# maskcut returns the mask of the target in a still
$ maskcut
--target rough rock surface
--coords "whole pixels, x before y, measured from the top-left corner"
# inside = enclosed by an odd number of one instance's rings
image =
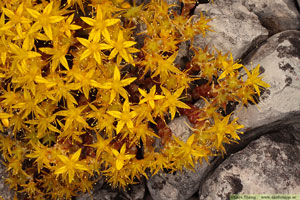
[[[291,113],[300,111],[300,43],[300,31],[286,31],[277,34],[268,39],[263,45],[245,59],[248,69],[252,65],[254,68],[257,64],[261,64],[261,68],[264,72],[263,76],[264,76],[263,80],[271,85],[261,96],[258,106],[250,105],[247,109],[243,109],[235,115],[239,118],[239,122],[248,128],[252,128],[271,123],[284,117]]]
[[[235,59],[241,58],[248,50],[254,47],[261,42],[266,39],[268,35],[268,31],[261,25],[259,20],[257,16],[253,13],[248,10],[241,2],[234,2],[230,4],[200,4],[196,9],[194,14],[199,16],[202,11],[207,16],[213,19],[209,23],[215,32],[208,32],[205,38],[202,38],[202,35],[195,37],[194,45],[203,48],[207,45],[214,47],[223,52],[231,51]]]
[[[14,195],[14,192],[11,190],[10,190],[8,185],[6,184],[5,183],[5,179],[7,176],[5,172],[6,168],[6,167],[2,165],[1,160],[0,162],[0,200],[1,198],[1,197],[6,200],[13,199]]]
[[[150,193],[153,199],[158,200],[185,200],[189,198],[198,190],[201,179],[204,177],[210,166],[204,160],[200,166],[200,164],[196,165],[195,172],[191,171],[192,170],[185,169],[181,172],[177,172],[174,174],[160,173],[150,178],[147,182],[147,186]],[[187,140],[191,133],[190,129],[187,124],[189,124],[187,117],[183,116],[175,119],[168,124],[169,128],[171,129],[173,134],[178,137],[185,141]]]
[[[145,189],[146,187],[144,182],[142,180],[142,183],[135,185],[130,186],[126,191],[120,191],[112,189],[109,185],[104,184],[104,180],[102,178],[101,181],[95,185],[93,189],[90,194],[88,193],[83,194],[75,198],[77,200],[121,200],[119,199],[126,200],[143,200],[145,195]]]
[[[300,190],[300,147],[299,132],[294,129],[288,129],[263,136],[259,139],[252,142],[244,149],[237,153],[232,155],[224,161],[204,183],[199,191],[200,200],[224,200],[229,199],[229,194],[297,194]]]
[[[267,28],[270,32],[272,34],[287,30],[295,30],[300,29],[300,15],[296,7],[296,4],[294,0],[263,0],[265,1],[257,0],[243,0],[243,4],[250,10],[248,11],[254,12],[258,17],[263,26]]]
[[[289,30],[295,30],[300,29],[300,15],[297,9],[296,2],[293,0],[263,0],[265,1],[257,0],[215,0],[214,2],[220,6],[230,5],[234,3],[241,3],[251,12],[252,12],[258,16],[259,20],[264,27],[268,29],[271,35],[282,31]]]
[[[205,175],[209,169],[209,165],[204,161],[201,166],[199,163],[196,167],[195,172],[185,169],[181,172],[176,172],[176,174],[168,174],[164,173],[158,174],[152,177],[148,180],[147,185],[149,191],[153,199],[158,200],[185,200],[191,197],[199,188],[201,180]]]

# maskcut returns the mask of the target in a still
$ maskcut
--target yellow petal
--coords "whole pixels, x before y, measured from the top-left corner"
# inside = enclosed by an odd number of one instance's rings
[[[49,24],[45,24],[47,25],[43,26],[43,28],[45,32],[45,33],[49,38],[50,40],[54,39],[52,37],[52,32],[51,25]]]
[[[125,123],[123,122],[125,121],[119,121],[117,125],[116,133],[118,134],[122,129],[123,128]]]
[[[134,41],[126,41],[123,43],[123,47],[126,48],[127,48],[136,44],[136,42]]]
[[[123,87],[128,85],[135,81],[137,78],[135,77],[131,78],[128,78],[121,81],[121,83]]]
[[[68,70],[69,70],[68,62],[67,61],[65,57],[66,56],[62,56],[62,58],[61,56],[59,60],[62,65]]]
[[[104,22],[106,26],[111,26],[119,22],[121,20],[119,19],[106,19],[108,20],[104,20],[106,21]]]
[[[64,155],[58,155],[58,158],[64,163],[68,163],[69,162],[69,158]]]
[[[53,1],[52,1],[44,8],[43,12],[44,14],[49,15],[51,13],[53,4]]]
[[[118,67],[116,65],[114,71],[114,75],[113,79],[116,81],[120,80],[120,72]]]
[[[56,170],[55,170],[54,174],[63,174],[67,172],[67,170],[66,166],[64,166],[60,168]]]
[[[90,169],[85,166],[81,164],[76,163],[75,166],[76,169],[81,170],[90,171],[88,170]]]
[[[80,17],[84,22],[91,26],[94,26],[95,20],[87,17]]]
[[[82,60],[90,56],[91,55],[91,51],[88,49],[87,49],[81,54],[80,59],[81,60]]]
[[[117,111],[107,111],[107,113],[116,118],[120,119],[121,117],[121,112]]]
[[[2,9],[6,16],[10,17],[8,18],[13,18],[15,16],[14,12],[13,12],[10,10],[6,8],[2,7]]]
[[[65,18],[62,16],[50,16],[49,19],[49,23],[56,23],[61,21]]]
[[[147,95],[146,91],[142,90],[143,89],[138,88],[139,91],[142,96],[146,96]]]
[[[72,161],[78,161],[81,153],[81,149],[79,149],[76,151],[77,152],[73,154],[71,158]]]
[[[100,66],[101,64],[101,56],[99,52],[94,52],[94,54],[93,54],[96,61]]]
[[[124,160],[121,160],[117,159],[116,162],[116,169],[119,170],[123,168],[124,164]]]
[[[39,18],[41,14],[37,11],[32,9],[26,8],[27,11],[33,18],[38,19]]]
[[[108,59],[110,60],[116,56],[118,52],[115,48],[111,51],[111,52]]]
[[[102,43],[100,45],[99,43],[99,48],[102,50],[110,49],[114,47],[108,44]]]
[[[88,39],[76,37],[77,40],[83,45],[87,47],[91,46],[90,45],[90,41],[86,40]]]
[[[113,154],[117,157],[120,153],[116,150],[112,148],[111,150]]]

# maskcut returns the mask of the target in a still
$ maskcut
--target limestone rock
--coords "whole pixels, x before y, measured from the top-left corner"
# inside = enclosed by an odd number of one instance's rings
[[[200,4],[195,10],[194,14],[199,16],[201,12],[206,13],[204,14],[213,20],[209,23],[212,27],[215,32],[207,32],[206,37],[202,39],[202,35],[195,37],[194,45],[203,48],[207,45],[214,47],[223,52],[231,51],[235,59],[241,58],[248,50],[254,47],[261,42],[266,39],[268,35],[268,31],[261,25],[259,20],[257,16],[253,13],[248,10],[241,2],[233,2],[226,4]]]
[[[280,120],[292,113],[300,112],[300,54],[300,31],[286,31],[274,35],[266,41],[267,42],[253,52],[244,60],[246,65],[250,70],[251,66],[256,67],[259,63],[263,72],[263,80],[271,85],[261,96],[258,105],[251,105],[247,108],[240,109],[242,110],[235,115],[239,118],[239,123],[244,124],[246,128],[254,128]]]
[[[297,194],[300,190],[300,144],[300,140],[294,136],[300,134],[289,130],[283,130],[263,136],[259,139],[252,142],[245,148],[229,157],[215,170],[211,176],[206,179],[199,191],[200,200],[224,200],[229,199],[230,194]]]
[[[187,117],[186,116],[183,116],[176,118],[169,123],[168,125],[172,132],[176,137],[178,137],[184,141],[188,141],[186,140],[190,137],[191,133],[190,127],[192,126]]]
[[[294,0],[263,0],[265,1],[257,0],[243,0],[243,4],[250,10],[248,11],[254,12],[258,16],[260,21],[263,26],[267,28],[270,32],[272,34],[287,30],[300,30],[300,15],[296,7],[296,4]]]
[[[5,171],[6,171],[6,167],[3,165],[2,164],[0,160],[0,200],[1,198],[1,197],[6,200],[9,200],[14,198],[14,193],[13,191],[9,189],[9,184],[8,186],[5,182],[5,178],[7,178],[7,175]]]
[[[194,172],[188,169],[185,169],[181,172],[177,172],[174,174],[170,174],[161,172],[155,175],[148,180],[147,185],[149,191],[153,199],[158,200],[185,200],[191,197],[197,191],[198,191],[201,180],[206,174],[210,167],[204,160],[201,165],[197,164]],[[183,116],[175,119],[171,122],[168,125],[174,135],[185,141],[188,139],[191,134],[191,132],[187,124],[189,124],[187,117]]]
[[[89,193],[87,193],[83,194],[77,197],[76,196],[76,200],[120,200],[118,199],[127,200],[142,200],[144,199],[145,191],[145,183],[143,182],[141,183],[136,185],[132,185],[127,188],[128,189],[124,191],[111,188],[111,186],[105,185],[102,187],[100,182],[99,186],[96,185],[89,195]]]
[[[150,178],[147,183],[147,186],[151,195],[153,199],[158,200],[184,200],[188,199],[193,196],[193,195],[199,188],[201,180],[205,175],[209,169],[209,165],[204,161],[201,165],[197,164],[195,172],[185,169],[181,172],[176,172],[176,174],[168,174],[164,173],[158,174]]]

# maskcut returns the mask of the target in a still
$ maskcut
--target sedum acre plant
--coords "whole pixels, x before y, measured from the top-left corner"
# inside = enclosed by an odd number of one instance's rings
[[[28,199],[67,199],[90,190],[99,177],[104,177],[106,181],[114,187],[124,188],[130,184],[138,183],[141,177],[148,177],[164,170],[171,172],[185,168],[193,169],[195,164],[209,157],[225,153],[224,144],[238,141],[243,125],[239,125],[227,108],[233,102],[247,105],[249,101],[255,104],[261,88],[270,86],[260,78],[259,66],[249,71],[241,64],[233,60],[230,53],[224,54],[216,50],[201,49],[193,46],[194,35],[205,35],[207,31],[212,31],[208,23],[210,19],[201,14],[198,18],[190,15],[191,2],[183,1],[183,10],[175,12],[173,8],[177,5],[169,5],[163,0],[153,0],[146,4],[137,5],[123,0],[73,0],[61,1],[13,0],[0,2],[0,75],[1,79],[0,92],[0,142],[1,160],[5,164],[8,175],[6,181],[12,189],[25,194]],[[192,134],[185,142],[174,135],[166,123],[181,114],[187,116],[191,123]],[[193,57],[183,65],[175,64],[180,44],[189,43]],[[193,106],[193,103],[201,98],[206,104],[200,108]],[[243,67],[246,72],[243,76],[240,72]]]

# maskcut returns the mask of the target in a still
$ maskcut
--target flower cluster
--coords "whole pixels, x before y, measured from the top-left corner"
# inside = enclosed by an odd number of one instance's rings
[[[234,60],[230,53],[224,54],[216,50],[201,49],[193,46],[194,36],[201,34],[204,38],[207,31],[211,31],[210,20],[202,14],[198,17],[190,16],[186,6],[180,11],[177,5],[169,5],[163,0],[153,0],[147,4],[135,5],[123,0],[80,0],[54,1],[17,0],[0,2],[0,120],[0,151],[9,176],[6,180],[11,188],[26,195],[29,199],[69,199],[81,192],[90,191],[97,177],[104,177],[111,186],[124,188],[129,184],[137,183],[142,177],[148,177],[163,170],[176,171],[184,167],[192,169],[196,163],[225,151],[223,144],[238,141],[241,127],[227,110],[227,106],[232,102],[248,105],[248,101],[255,104],[261,88],[270,86],[259,76],[259,66],[250,71]],[[186,142],[173,135],[167,124],[168,120],[173,120],[178,114],[187,115],[192,125],[192,133]],[[179,46],[184,43],[190,43],[190,50],[194,55],[184,66],[176,64]],[[202,98],[206,104],[201,108],[194,107],[193,103]],[[239,74],[242,67],[247,72],[243,75]]]

